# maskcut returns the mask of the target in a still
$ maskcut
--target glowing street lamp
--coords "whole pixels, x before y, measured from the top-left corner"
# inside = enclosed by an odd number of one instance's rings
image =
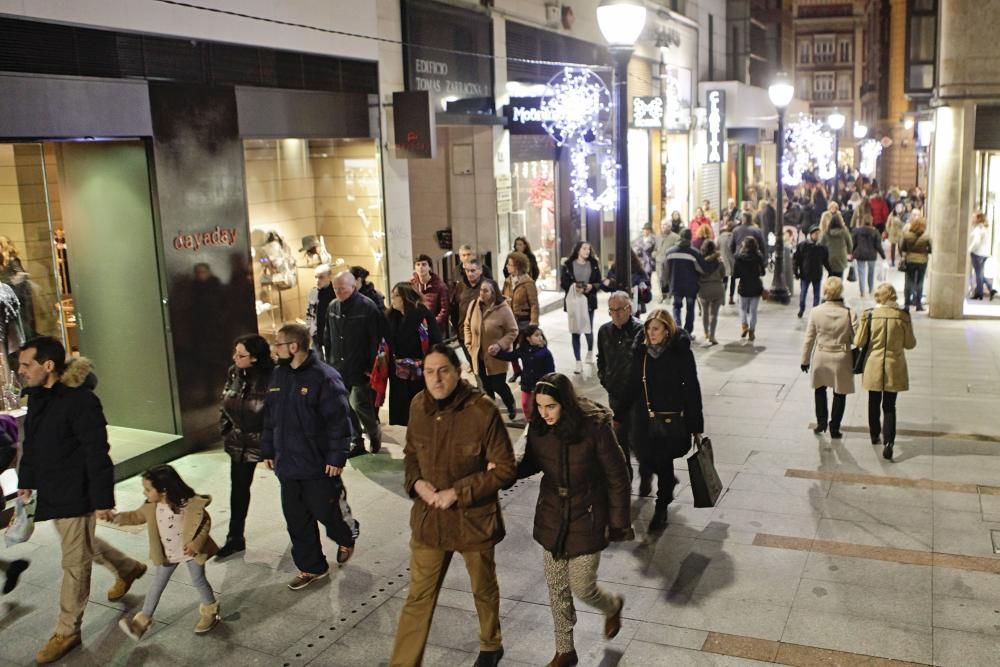
[[[770,100],[777,110],[778,114],[778,126],[776,138],[777,189],[776,231],[774,271],[772,279],[771,298],[778,303],[786,305],[790,302],[790,295],[784,278],[783,205],[784,197],[782,179],[782,169],[784,142],[784,121],[786,109],[793,98],[795,89],[786,73],[778,73],[773,83],[769,86],[768,93]]]
[[[869,129],[865,124],[855,122],[853,130],[853,135],[855,139],[859,141],[867,137]]]
[[[835,109],[827,118],[827,123],[834,132],[834,156],[835,170],[839,176],[839,135],[846,122],[846,118],[844,114],[840,113],[838,109]]]
[[[609,45],[615,64],[616,142],[616,160],[619,166],[618,191],[615,219],[615,271],[617,281],[621,289],[631,293],[631,254],[629,220],[629,184],[627,140],[628,136],[627,113],[627,68],[633,53],[635,44],[642,32],[646,19],[646,9],[642,0],[602,0],[596,11],[599,28]]]

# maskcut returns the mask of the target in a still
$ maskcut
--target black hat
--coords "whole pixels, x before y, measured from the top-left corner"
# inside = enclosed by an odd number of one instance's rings
[[[814,224],[808,229],[808,233],[810,234],[816,231],[820,231],[820,226],[816,224]]]

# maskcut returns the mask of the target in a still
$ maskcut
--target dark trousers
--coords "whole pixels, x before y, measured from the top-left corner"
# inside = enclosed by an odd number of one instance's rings
[[[885,444],[893,444],[896,433],[896,408],[897,392],[887,392],[869,391],[869,428],[872,439],[877,439],[881,433]]]
[[[737,280],[734,274],[728,278],[729,282],[729,300],[732,301],[734,300],[734,296],[737,285]]]
[[[656,509],[664,509],[673,501],[673,492],[677,482],[674,473],[673,459],[665,448],[660,448],[654,445],[658,451],[637,453],[639,461],[640,476],[643,478],[650,477],[655,474],[657,478],[657,495],[655,503]]]
[[[226,542],[244,542],[245,525],[251,497],[250,490],[257,462],[240,462],[231,460],[231,488],[230,499],[231,515]]]
[[[676,323],[680,326],[682,306],[686,307],[685,317],[683,327],[689,334],[693,332],[695,312],[694,313],[695,296],[690,297],[680,296],[675,294],[673,297],[673,316]]]
[[[828,421],[827,400],[827,387],[823,386],[814,390],[815,406],[816,417],[818,426],[824,427],[829,423],[833,430],[839,430],[845,410],[846,404],[846,395],[833,392],[832,415]]]
[[[623,451],[627,463],[630,481],[633,477],[632,460],[633,449],[631,441],[631,424],[628,406],[623,406],[620,402],[609,395],[609,406],[614,414],[621,417],[622,421],[616,423],[615,434],[619,444]],[[635,457],[639,464],[640,478],[645,479],[651,478],[652,472],[642,458],[635,451]]]
[[[820,301],[821,280],[810,281],[804,278],[800,278],[800,311],[804,312],[806,305],[806,296],[808,288],[811,286],[813,291],[813,301],[812,306],[815,307],[819,305]]]
[[[296,566],[302,572],[313,574],[323,574],[329,567],[323,552],[317,522],[325,526],[327,536],[341,546],[352,547],[358,534],[359,524],[352,516],[343,482],[339,476],[306,480],[280,479],[282,509],[292,544],[292,556]]]
[[[355,444],[363,444],[362,431],[368,434],[369,439],[378,438],[379,430],[378,419],[374,404],[374,393],[370,385],[366,382],[353,385],[345,385],[351,409],[351,415],[354,440]]]
[[[483,389],[492,400],[499,394],[504,404],[509,411],[514,409],[515,403],[512,391],[506,381],[505,373],[490,375],[487,374],[485,362],[481,358],[479,361],[480,377]]]
[[[904,292],[904,307],[908,307],[912,304],[918,308],[922,307],[923,286],[925,276],[927,269],[927,263],[916,263],[908,262],[905,273]]]

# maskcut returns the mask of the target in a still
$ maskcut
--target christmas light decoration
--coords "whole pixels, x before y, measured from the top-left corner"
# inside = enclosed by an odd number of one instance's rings
[[[883,148],[882,143],[874,139],[868,139],[860,143],[860,148],[861,158],[859,166],[859,171],[865,176],[871,178],[875,176],[878,159],[882,152]]]
[[[815,171],[820,179],[827,180],[834,178],[836,174],[836,163],[834,151],[835,139],[834,134],[822,122],[800,115],[797,119],[788,123],[784,139],[785,143],[782,162],[782,184],[795,187],[802,182],[804,173]]]
[[[581,68],[565,68],[548,82],[541,106],[541,116],[547,119],[542,124],[558,146],[569,149],[571,166],[570,187],[576,206],[597,210],[614,206],[616,202],[619,167],[615,161],[611,143],[612,102],[610,93],[602,80],[592,70]],[[592,184],[592,165],[597,162],[597,173]]]

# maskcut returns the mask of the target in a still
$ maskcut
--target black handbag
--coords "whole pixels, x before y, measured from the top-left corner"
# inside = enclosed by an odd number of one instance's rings
[[[857,282],[857,273],[853,261],[848,270],[847,276],[847,280],[851,282]]]
[[[648,428],[647,435],[650,440],[666,441],[671,445],[679,449],[681,444],[685,442],[684,451],[671,453],[673,458],[678,458],[684,456],[690,447],[686,444],[690,435],[687,430],[683,411],[677,412],[658,412],[653,410],[649,397],[646,374],[648,355],[644,355],[643,362],[643,374],[642,378],[648,417]]]
[[[867,320],[867,334],[865,342],[859,347],[852,348],[851,352],[852,354],[853,374],[863,374],[871,342],[872,311],[869,309]]]
[[[722,494],[723,488],[722,482],[714,465],[714,456],[710,439],[704,436],[697,445],[696,453],[688,458],[688,467],[690,483],[694,500],[694,507],[699,508],[714,507]]]

